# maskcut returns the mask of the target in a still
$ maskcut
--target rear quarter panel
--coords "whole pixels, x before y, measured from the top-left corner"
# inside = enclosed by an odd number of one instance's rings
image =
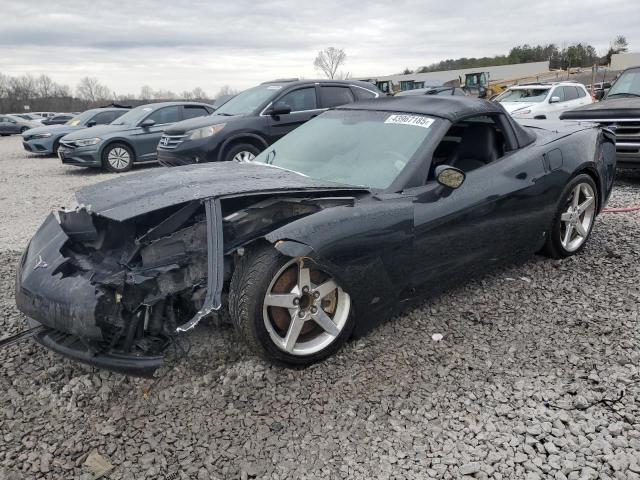
[[[615,176],[616,161],[615,156],[615,138],[611,131],[604,130],[595,124],[561,121],[540,121],[535,123],[529,122],[521,122],[526,126],[535,125],[534,131],[537,137],[535,144],[544,151],[543,162],[547,175],[552,176],[555,181],[564,185],[574,176],[580,173],[588,173],[595,179],[599,192],[599,209],[604,206],[611,192]],[[561,152],[559,157],[557,151]]]

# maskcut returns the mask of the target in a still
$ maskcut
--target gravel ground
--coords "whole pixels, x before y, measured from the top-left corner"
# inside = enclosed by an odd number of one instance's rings
[[[204,324],[182,342],[189,355],[164,368],[155,380],[134,379],[73,364],[28,341],[0,350],[0,469],[7,478],[94,478],[86,463],[99,455],[115,466],[105,479],[350,478],[640,479],[640,361],[639,334],[640,213],[601,215],[584,254],[559,262],[537,257],[411,307],[323,363],[304,370],[285,370],[248,356],[229,329]],[[0,143],[0,170],[2,214],[0,254],[0,321],[4,335],[21,330],[24,320],[13,302],[13,274],[19,251],[51,208],[70,202],[72,189],[104,179],[109,175],[61,167],[56,159],[25,157],[16,138],[1,138]],[[640,174],[620,176],[610,206],[640,205]],[[440,342],[432,341],[432,334],[444,335]]]

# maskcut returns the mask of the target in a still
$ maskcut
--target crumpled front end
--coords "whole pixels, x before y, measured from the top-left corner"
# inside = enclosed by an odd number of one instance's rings
[[[49,216],[32,239],[20,262],[16,280],[16,304],[25,315],[48,328],[35,338],[44,345],[68,357],[97,366],[135,375],[147,376],[163,364],[163,353],[179,325],[194,317],[200,311],[206,295],[207,275],[207,227],[203,205],[197,202],[184,207],[147,215],[143,218],[120,222],[103,218],[82,208]]]

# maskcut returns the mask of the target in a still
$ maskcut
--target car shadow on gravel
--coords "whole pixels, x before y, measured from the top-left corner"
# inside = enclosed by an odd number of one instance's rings
[[[65,175],[74,176],[83,176],[88,177],[93,176],[104,175],[111,178],[117,175],[119,175],[101,168],[85,167],[78,167],[63,165]],[[150,170],[157,168],[162,168],[161,164],[155,163],[134,164],[133,169],[123,174],[125,174]]]
[[[640,169],[633,170],[618,170],[616,174],[616,185],[626,185],[631,186],[640,187]]]

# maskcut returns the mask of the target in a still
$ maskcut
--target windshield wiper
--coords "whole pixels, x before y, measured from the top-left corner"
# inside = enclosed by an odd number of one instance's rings
[[[629,95],[631,96],[640,97],[640,94],[638,94],[630,92],[619,92],[617,93],[609,94],[608,93],[607,98],[619,95]]]
[[[226,116],[234,116],[233,114],[222,112],[214,112],[215,115]]]

